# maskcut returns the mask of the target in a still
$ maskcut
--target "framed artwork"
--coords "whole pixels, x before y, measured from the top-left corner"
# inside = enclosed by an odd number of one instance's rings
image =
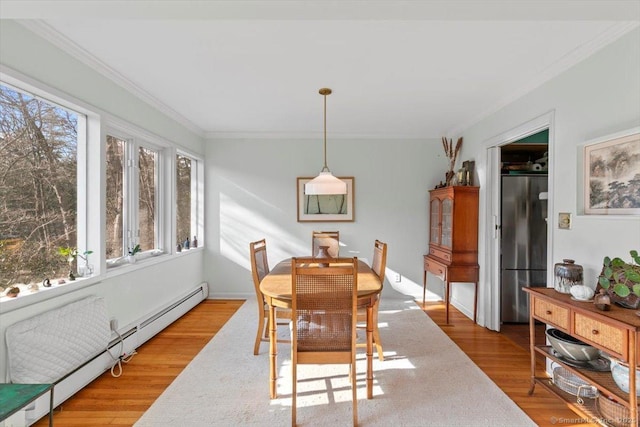
[[[297,202],[298,222],[349,222],[354,221],[354,177],[337,177],[347,184],[347,195],[308,195],[304,194],[304,188],[306,183],[314,178],[312,177],[297,177]]]
[[[585,214],[616,215],[640,215],[640,132],[635,132],[584,146],[584,208]]]

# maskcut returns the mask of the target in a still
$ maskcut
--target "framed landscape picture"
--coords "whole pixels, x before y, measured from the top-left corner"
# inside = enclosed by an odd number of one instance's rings
[[[347,195],[305,195],[304,188],[306,183],[313,179],[313,177],[297,177],[297,202],[298,222],[347,222],[354,221],[354,177],[337,177],[347,184]]]
[[[640,215],[640,132],[636,132],[584,146],[584,191],[584,205],[585,214],[616,215]]]

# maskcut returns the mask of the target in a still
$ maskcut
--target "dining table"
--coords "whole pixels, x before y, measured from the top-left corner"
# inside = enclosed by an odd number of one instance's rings
[[[270,350],[269,354],[270,392],[271,399],[277,398],[276,386],[277,382],[277,340],[276,331],[277,325],[275,312],[277,307],[292,309],[292,301],[291,257],[278,263],[261,281],[260,288],[269,307],[269,317],[268,321]],[[371,399],[373,395],[373,306],[382,288],[382,284],[378,276],[367,263],[359,259],[358,263],[357,284],[358,308],[366,308],[366,359],[367,371],[366,376],[367,398]]]

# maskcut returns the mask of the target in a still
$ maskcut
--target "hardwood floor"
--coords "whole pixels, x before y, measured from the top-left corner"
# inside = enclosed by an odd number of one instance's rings
[[[132,360],[123,366],[123,374],[118,378],[112,377],[110,372],[106,372],[56,409],[54,419],[55,427],[129,426],[133,425],[162,392],[236,311],[243,302],[235,300],[206,300],[139,348]],[[444,325],[444,305],[440,303],[427,303],[423,309],[462,350],[520,407],[540,426],[595,426],[596,424],[582,423],[578,416],[557,399],[538,386],[532,396],[528,396],[530,378],[526,328],[512,326],[507,334],[497,333],[476,325],[452,306],[450,312],[450,325]],[[47,427],[46,416],[34,425],[38,427]]]
[[[528,396],[530,386],[530,360],[528,346],[528,326],[507,325],[504,329],[507,333],[498,333],[476,325],[452,306],[450,306],[450,323],[445,325],[445,311],[443,302],[426,303],[422,308],[441,328],[482,370],[493,381],[539,426],[596,426],[600,425],[583,420],[558,399],[540,386],[536,387],[533,396]],[[538,360],[540,371],[544,370],[544,361],[541,356]],[[541,324],[539,331],[544,334],[544,328]],[[542,336],[537,331],[536,338]]]
[[[189,312],[140,347],[137,354],[127,364],[123,364],[123,374],[116,379],[107,371],[57,408],[54,417],[54,425],[58,427],[73,426],[91,427],[96,426],[132,426],[152,404],[163,391],[201,350],[244,302],[236,300],[205,300]],[[48,427],[48,420],[46,416],[33,425],[39,427]],[[252,351],[253,343],[246,350]]]

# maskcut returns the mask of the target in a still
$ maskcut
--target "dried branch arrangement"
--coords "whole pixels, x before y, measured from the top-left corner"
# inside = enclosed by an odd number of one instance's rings
[[[447,140],[447,137],[442,137],[442,141],[445,154],[449,161],[449,169],[446,173],[446,181],[445,186],[451,185],[451,181],[455,175],[454,169],[457,157],[462,145],[463,138],[459,137],[455,146],[453,146],[453,139]]]

